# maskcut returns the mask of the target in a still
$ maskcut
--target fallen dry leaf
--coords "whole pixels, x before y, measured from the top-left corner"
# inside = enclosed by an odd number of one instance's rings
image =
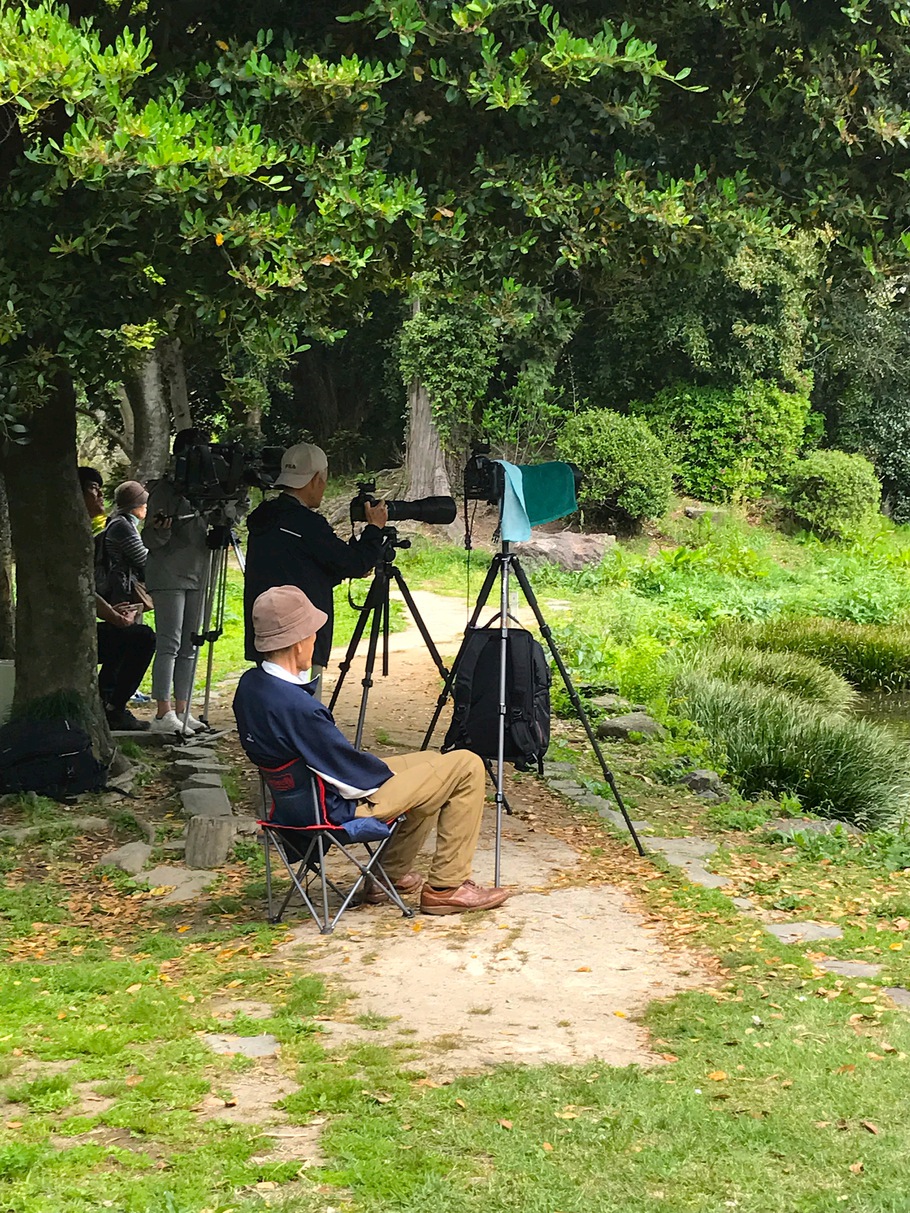
[[[721,1070],[717,1070],[709,1073],[707,1076],[710,1081],[722,1081],[726,1080],[728,1076],[727,1073]]]
[[[857,1161],[850,1165],[849,1169],[852,1173],[857,1174],[863,1173],[864,1169],[864,1165],[861,1161]]]
[[[513,1121],[505,1119],[500,1119],[498,1122],[501,1127],[507,1130],[511,1130],[513,1127]]]
[[[463,1109],[467,1109],[467,1105],[465,1101],[461,1099],[456,1099],[455,1104]]]
[[[542,1143],[542,1149],[546,1152],[552,1152],[554,1148],[552,1144],[546,1141]]]
[[[863,1128],[864,1128],[873,1135],[879,1135],[879,1129],[872,1121],[864,1120],[860,1122]]]

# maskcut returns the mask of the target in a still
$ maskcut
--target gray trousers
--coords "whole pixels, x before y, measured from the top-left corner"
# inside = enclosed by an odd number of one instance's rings
[[[202,590],[159,590],[152,593],[155,609],[156,649],[152,672],[152,697],[157,700],[187,700],[191,697],[194,654],[192,635],[198,630],[201,620]]]

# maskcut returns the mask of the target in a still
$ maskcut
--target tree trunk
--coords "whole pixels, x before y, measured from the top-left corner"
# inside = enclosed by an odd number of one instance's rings
[[[408,482],[407,497],[411,499],[435,495],[451,495],[451,488],[437,428],[434,421],[428,391],[416,376],[408,389],[408,422],[406,463]]]
[[[408,388],[408,416],[406,462],[408,488],[407,497],[411,499],[435,495],[451,495],[451,488],[438,430],[434,420],[429,395],[419,376],[414,376]],[[420,298],[412,300],[412,316],[417,316],[421,310]]]
[[[22,446],[10,444],[3,461],[16,570],[16,678],[14,713],[45,698],[72,712],[77,704],[99,757],[108,761],[114,749],[98,695],[92,545],[90,527],[76,473],[76,401],[72,380],[60,374],[46,403],[29,418],[29,444]]]
[[[167,466],[170,445],[171,417],[169,394],[159,354],[160,342],[158,347],[143,356],[134,373],[127,380],[124,386],[132,414],[134,440],[132,470],[134,477],[142,482],[160,477]]]
[[[125,385],[121,384],[117,390],[117,397],[121,418],[121,433],[120,444],[129,463],[129,476],[135,478],[136,464],[136,440],[134,411],[128,394]]]
[[[0,659],[9,660],[15,656],[15,640],[14,615],[15,607],[13,589],[13,566],[12,541],[5,481],[0,474]]]
[[[170,413],[176,431],[189,428],[193,425],[189,401],[182,347],[178,337],[161,338],[156,346],[155,352],[159,365]]]

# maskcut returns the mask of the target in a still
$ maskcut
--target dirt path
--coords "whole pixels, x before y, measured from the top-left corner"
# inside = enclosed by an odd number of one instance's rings
[[[611,884],[593,883],[585,863],[584,828],[575,847],[540,826],[542,820],[566,817],[566,804],[532,779],[513,780],[508,794],[517,812],[504,826],[503,881],[524,891],[497,912],[463,918],[403,920],[393,908],[366,908],[348,915],[332,937],[320,937],[309,922],[295,925],[279,955],[288,967],[303,958],[309,969],[342,978],[355,997],[323,1025],[331,1041],[383,1040],[409,1046],[416,1066],[434,1057],[434,1073],[464,1073],[507,1062],[581,1062],[596,1058],[617,1065],[653,1062],[645,1031],[634,1021],[650,1001],[708,981],[695,956],[667,950],[624,893]],[[391,676],[377,677],[370,698],[364,742],[378,753],[418,748],[439,690],[439,678],[415,626],[391,637]],[[419,591],[417,605],[445,659],[457,652],[465,621],[464,603]],[[352,733],[359,707],[363,664],[354,665],[335,711],[340,726]],[[494,815],[488,813],[474,871],[478,880],[492,883]],[[624,850],[597,831],[590,843]],[[337,651],[329,671],[329,691],[343,652]]]

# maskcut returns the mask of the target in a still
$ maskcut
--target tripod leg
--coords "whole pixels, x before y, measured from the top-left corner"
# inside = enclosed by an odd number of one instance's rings
[[[207,639],[208,646],[203,706],[201,717],[203,723],[208,724],[213,667],[215,641],[223,633],[226,598],[228,555],[228,549],[224,548],[217,551],[215,564],[217,579],[213,594],[215,606],[215,625],[209,632]],[[190,712],[190,701],[188,701],[184,719],[184,729]]]
[[[553,638],[552,632],[543,615],[538,602],[524,571],[517,559],[513,557],[512,561],[515,573],[525,597],[533,612],[541,632],[552,655],[573,706],[601,768],[604,778],[611,790],[639,854],[645,855],[645,851],[634,827],[620,793],[613,774],[607,764],[600,745],[580,698],[572,682],[571,677]]]
[[[376,601],[373,607],[373,614],[364,675],[362,682],[363,689],[354,743],[356,749],[361,749],[368,702],[369,692],[373,684],[372,677],[381,626],[384,616],[384,603],[388,603],[388,579],[377,571],[374,587],[384,585],[384,594],[381,588],[377,593],[382,595],[382,601]]]
[[[420,748],[425,751],[429,745],[446,702],[450,696],[467,638],[475,628],[478,620],[491,592],[500,568],[501,556],[497,553],[493,558],[485,578],[474,610],[465,629],[465,639],[460,647],[437,701],[433,715]]]
[[[509,577],[512,558],[505,553],[500,565],[501,576],[500,647],[498,744],[497,753],[497,770],[495,804],[496,812],[494,866],[494,887],[501,887],[501,877],[502,814],[504,802],[505,742],[509,624]]]
[[[340,674],[335,686],[328,706],[329,711],[333,711],[348,671],[351,665],[371,614],[376,608],[376,597],[374,593],[375,581],[371,585],[363,609],[361,610],[344,659],[340,664]]]
[[[426,647],[437,669],[444,680],[448,678],[449,673],[422,617],[415,601],[402,573],[396,566],[392,566],[391,571],[397,587],[401,593],[409,612],[419,631]]]
[[[493,770],[492,760],[488,758],[483,758],[482,760],[488,775],[495,788],[496,780],[496,776]],[[513,811],[507,798],[503,795],[503,807],[508,816],[514,815]]]
[[[193,657],[188,699],[181,723],[181,735],[185,736],[186,723],[194,695],[200,652],[208,634],[209,630],[216,583],[218,575],[218,560],[220,553],[218,549],[210,549],[200,599],[200,613],[197,620],[198,630],[193,633]]]

